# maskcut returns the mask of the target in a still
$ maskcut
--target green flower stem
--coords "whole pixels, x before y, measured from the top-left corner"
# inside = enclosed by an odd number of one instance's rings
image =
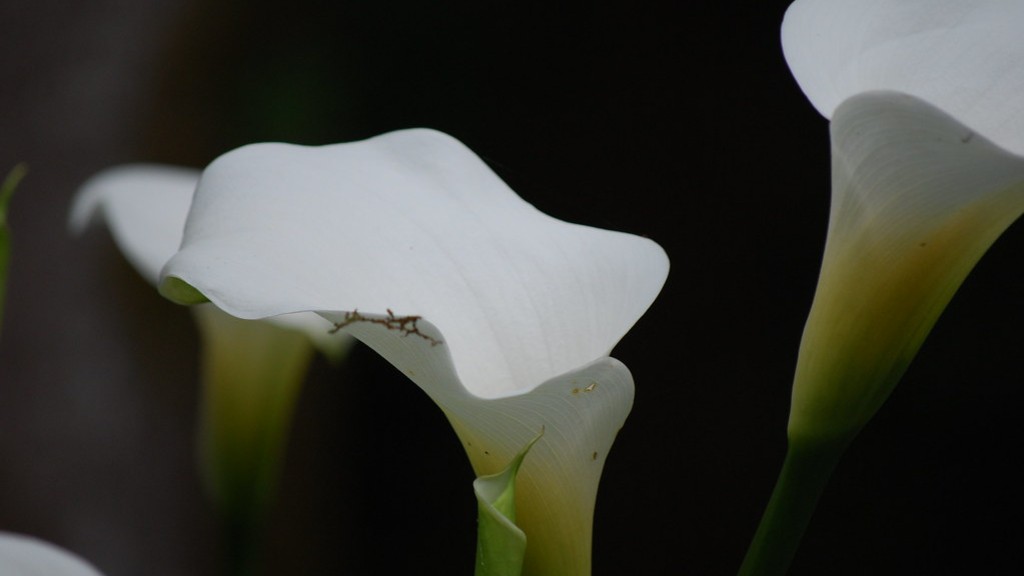
[[[818,501],[831,475],[849,444],[849,440],[827,443],[802,441],[791,438],[786,458],[770,500],[739,572],[739,576],[781,576],[786,574],[816,507]]]
[[[3,314],[11,247],[10,232],[7,220],[8,207],[11,196],[26,172],[25,164],[17,164],[9,173],[0,186],[0,324],[2,324]]]

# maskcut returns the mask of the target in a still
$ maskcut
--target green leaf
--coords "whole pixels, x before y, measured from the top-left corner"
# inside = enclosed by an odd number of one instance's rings
[[[0,325],[2,325],[3,309],[6,293],[6,289],[11,247],[10,231],[7,222],[8,205],[15,189],[27,172],[26,164],[18,164],[10,171],[0,187]]]
[[[526,546],[526,534],[515,525],[515,478],[520,466],[529,450],[543,435],[543,431],[530,441],[505,469],[498,473],[477,478],[473,484],[479,506],[477,551],[475,576],[517,576],[521,575]]]

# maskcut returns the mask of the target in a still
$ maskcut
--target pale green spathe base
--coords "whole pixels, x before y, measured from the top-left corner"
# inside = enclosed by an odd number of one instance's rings
[[[505,469],[497,474],[479,477],[473,484],[479,506],[477,552],[475,576],[519,576],[522,572],[527,542],[525,533],[516,526],[515,479],[524,458],[534,444],[541,436],[543,432],[534,439],[530,441]]]

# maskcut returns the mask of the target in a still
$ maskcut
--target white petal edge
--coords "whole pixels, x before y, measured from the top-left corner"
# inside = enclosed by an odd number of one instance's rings
[[[82,234],[91,225],[105,223],[119,248],[135,269],[151,284],[157,285],[162,267],[179,249],[187,216],[201,172],[195,169],[157,164],[128,164],[109,168],[90,177],[76,193],[70,212],[69,225],[73,233]],[[280,315],[272,320],[275,324],[305,332],[317,348],[330,357],[339,357],[351,344],[351,339],[329,334],[331,325],[315,314]]]
[[[632,406],[635,388],[629,371],[621,362],[609,357],[598,358],[588,364],[552,378],[525,393],[499,398],[480,398],[461,386],[440,331],[426,320],[419,319],[412,334],[375,321],[386,320],[387,316],[365,315],[366,320],[350,323],[344,328],[386,358],[431,397],[445,413],[459,437],[478,477],[497,473],[543,430],[522,466],[517,477],[517,524],[526,533],[528,541],[524,573],[565,576],[589,575],[593,517],[599,480],[607,455]],[[344,315],[324,313],[336,321]],[[382,418],[382,425],[390,425],[388,418]]]
[[[101,576],[100,572],[80,558],[56,546],[38,539],[22,535],[0,532],[0,573],[4,576]]]
[[[782,43],[786,60],[802,90],[821,114],[828,118],[843,101],[860,92],[883,90],[904,92],[936,106],[1005,149],[1024,156],[1024,18],[1024,2],[1012,0],[796,0],[787,11],[782,26]]]
[[[668,261],[661,247],[646,238],[562,222],[541,213],[518,197],[474,154],[455,139],[430,129],[397,131],[360,142],[320,147],[268,144],[246,146],[219,157],[205,171],[196,194],[181,251],[166,264],[161,291],[173,300],[189,303],[196,292],[178,290],[189,285],[227,312],[243,318],[259,318],[300,311],[361,311],[426,317],[443,332],[463,384],[477,396],[494,397],[520,392],[607,354],[650,305],[667,277]]]
[[[833,196],[828,236],[818,288],[803,340],[794,387],[790,434],[843,435],[862,426],[888,396],[953,294],[990,245],[1024,212],[1024,158],[1007,152],[927,102],[901,93],[871,92],[852,97],[841,105],[832,121],[833,161]]]

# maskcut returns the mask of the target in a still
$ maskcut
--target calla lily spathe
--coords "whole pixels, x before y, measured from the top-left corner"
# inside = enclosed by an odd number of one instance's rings
[[[23,535],[0,532],[0,574],[7,576],[102,576],[99,572],[85,561],[74,555],[47,542]]]
[[[794,381],[788,430],[789,448],[782,471],[740,575],[785,574],[826,482],[846,447],[888,397],[961,282],[996,239],[1024,212],[1024,98],[1024,3],[993,0],[799,0],[789,7],[781,30],[785,57],[798,83],[819,112],[831,120],[832,202],[826,245],[816,294],[803,336]]]
[[[340,358],[353,339],[328,334],[331,324],[315,314],[282,315],[269,321],[242,321],[211,306],[199,306],[194,309],[201,339],[201,370],[202,392],[199,443],[204,484],[228,524],[230,548],[251,546],[274,492],[294,404],[316,346],[329,357]],[[156,286],[161,268],[179,247],[188,210],[200,175],[199,170],[158,165],[127,165],[108,169],[87,180],[77,195],[71,211],[71,226],[77,233],[102,215],[120,249],[141,275]]]
[[[593,510],[599,477],[610,446],[631,407],[634,389],[627,367],[607,354],[650,305],[666,279],[669,262],[660,247],[645,238],[566,223],[545,215],[521,199],[474,154],[455,139],[435,131],[420,129],[390,133],[360,142],[320,147],[267,144],[248,145],[218,158],[202,173],[180,250],[164,267],[161,292],[181,304],[209,301],[243,319],[315,310],[376,350],[423,389],[446,413],[479,476],[497,473],[543,430],[517,477],[518,522],[528,537],[525,574],[570,576],[589,573]]]
[[[790,434],[838,438],[854,433],[871,417],[892,390],[951,297],[990,245],[1024,212],[1024,8],[1024,3],[990,0],[799,0],[788,9],[782,28],[783,49],[794,76],[814,106],[831,121],[833,189],[829,231],[817,293],[803,339],[794,388]]]

